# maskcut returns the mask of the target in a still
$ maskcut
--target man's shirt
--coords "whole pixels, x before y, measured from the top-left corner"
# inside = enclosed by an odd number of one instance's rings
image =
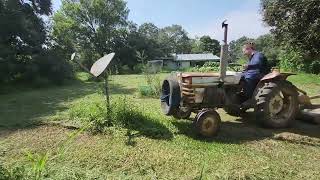
[[[262,77],[265,73],[266,68],[268,68],[267,65],[265,56],[262,53],[255,51],[251,57],[249,61],[247,70],[245,70],[244,74],[245,78],[254,79],[258,79],[262,78]]]

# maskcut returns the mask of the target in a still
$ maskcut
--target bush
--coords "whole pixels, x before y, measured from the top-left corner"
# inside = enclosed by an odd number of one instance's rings
[[[287,50],[282,50],[279,56],[280,60],[280,68],[286,71],[305,71],[306,69],[305,65],[303,62],[303,58],[301,53],[290,49],[285,49]]]
[[[139,86],[138,91],[140,95],[141,96],[157,98],[159,98],[161,90],[161,80],[159,76],[160,75],[154,74],[145,73],[145,78],[147,85],[143,85]]]
[[[139,74],[143,72],[144,72],[145,68],[145,65],[141,64],[138,64],[133,67],[133,71],[135,74]]]
[[[104,132],[107,127],[123,127],[130,128],[135,126],[139,121],[148,118],[131,102],[133,101],[125,97],[120,97],[115,99],[111,101],[110,112],[108,113],[106,104],[105,99],[102,95],[94,95],[92,96],[88,96],[74,104],[72,106],[69,110],[68,115],[70,120],[79,121],[85,124],[90,122],[89,131],[94,132]]]
[[[311,73],[318,74],[320,74],[320,60],[317,60],[313,61],[310,65],[309,69]]]
[[[207,62],[202,66],[198,66],[192,67],[188,69],[183,70],[185,71],[194,72],[215,72],[219,71],[219,63],[217,62]]]

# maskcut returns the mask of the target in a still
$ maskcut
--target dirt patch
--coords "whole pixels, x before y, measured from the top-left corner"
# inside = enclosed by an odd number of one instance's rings
[[[286,141],[292,143],[308,145],[315,146],[320,146],[320,140],[319,138],[315,138],[307,136],[300,135],[292,133],[286,132],[282,132],[284,133],[277,134],[273,136],[273,139],[282,141]]]

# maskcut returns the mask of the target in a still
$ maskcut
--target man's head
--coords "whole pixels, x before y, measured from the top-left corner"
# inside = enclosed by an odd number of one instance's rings
[[[255,44],[252,42],[247,42],[247,43],[243,45],[243,49],[242,50],[244,55],[248,56],[249,57],[252,55],[255,50]]]

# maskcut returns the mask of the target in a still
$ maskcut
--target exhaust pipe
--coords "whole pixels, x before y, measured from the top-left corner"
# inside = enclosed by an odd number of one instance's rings
[[[228,47],[227,38],[228,28],[228,24],[224,23],[226,22],[226,20],[222,22],[222,27],[224,30],[224,37],[223,44],[221,45],[220,62],[220,79],[223,83],[225,76],[226,78],[226,74],[228,62]]]

